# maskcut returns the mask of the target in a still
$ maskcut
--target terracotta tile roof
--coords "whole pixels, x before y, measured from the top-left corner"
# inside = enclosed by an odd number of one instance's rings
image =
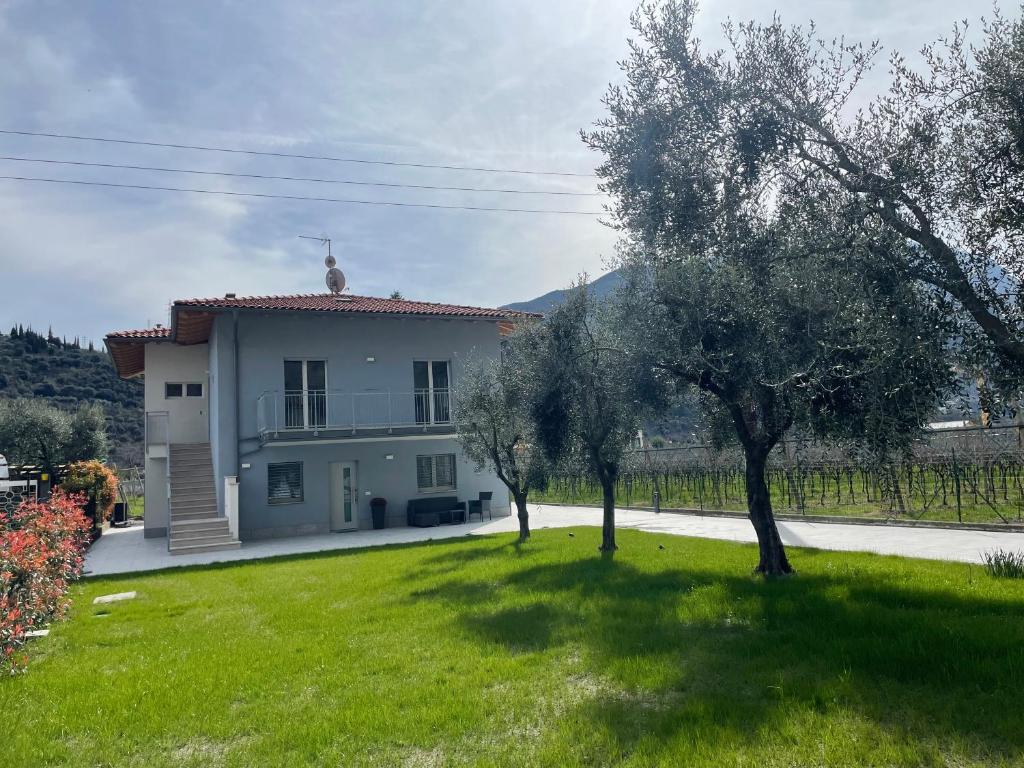
[[[106,339],[121,340],[152,340],[157,339],[170,338],[172,329],[163,327],[156,328],[115,331],[106,335]]]
[[[175,308],[197,307],[206,308],[235,308],[261,310],[303,311],[442,316],[506,319],[521,317],[535,317],[539,315],[512,310],[476,307],[439,303],[347,295],[337,297],[331,294],[301,294],[296,295],[225,298],[200,298],[174,301]]]
[[[106,337],[107,347],[121,376],[126,378],[144,373],[145,344],[152,341],[171,340],[180,345],[207,343],[216,316],[221,309],[243,309],[259,311],[296,311],[362,313],[368,314],[476,318],[497,320],[498,333],[504,336],[513,331],[516,319],[537,318],[542,315],[513,310],[347,295],[338,298],[332,294],[305,294],[277,296],[201,298],[174,301],[172,313],[173,329],[164,327],[111,332]]]

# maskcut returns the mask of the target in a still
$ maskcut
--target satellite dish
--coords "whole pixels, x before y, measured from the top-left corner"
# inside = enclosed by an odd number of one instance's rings
[[[336,265],[336,259],[329,252],[325,260],[325,264],[329,269],[333,269]]]
[[[346,280],[343,272],[337,268],[332,266],[327,270],[326,281],[327,286],[332,293],[336,295],[340,294],[344,289],[346,285]],[[330,262],[334,262],[333,257],[328,257]]]

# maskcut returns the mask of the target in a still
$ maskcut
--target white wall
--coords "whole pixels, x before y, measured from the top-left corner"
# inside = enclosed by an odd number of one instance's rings
[[[166,535],[168,524],[167,474],[167,458],[147,458],[145,462],[145,499],[144,532],[145,537],[158,537]]]
[[[148,343],[145,348],[145,411],[150,412],[167,411],[169,415],[170,441],[174,443],[186,443],[207,442],[209,438],[209,348],[207,344],[180,346],[169,343]],[[199,398],[165,398],[165,386],[166,382],[197,382],[203,384],[203,396]]]

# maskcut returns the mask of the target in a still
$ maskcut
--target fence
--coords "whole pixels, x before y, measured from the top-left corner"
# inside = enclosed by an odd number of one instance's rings
[[[908,456],[882,464],[848,446],[797,440],[785,441],[772,452],[766,477],[775,510],[810,515],[832,515],[995,523],[1024,523],[1024,429],[1020,426],[985,429],[972,427],[935,431],[915,442]],[[745,510],[746,502],[743,456],[736,447],[722,450],[696,445],[636,451],[628,455],[617,485],[617,499],[621,505],[650,504],[655,490],[659,490],[662,505],[712,510]],[[540,500],[591,504],[600,500],[600,486],[583,475],[564,474],[555,478]]]
[[[32,478],[25,480],[0,480],[0,512],[11,513],[23,502],[38,499],[38,482]]]

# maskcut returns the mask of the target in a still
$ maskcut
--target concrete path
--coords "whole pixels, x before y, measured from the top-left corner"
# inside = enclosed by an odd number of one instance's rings
[[[430,528],[397,528],[248,542],[235,550],[172,556],[166,550],[166,539],[144,539],[141,526],[108,531],[90,550],[85,565],[87,575],[105,575],[202,564],[460,537],[465,536],[518,531],[518,521],[512,516],[487,521]],[[850,551],[863,551],[930,559],[981,562],[983,553],[998,548],[1024,551],[1024,533],[903,527],[890,525],[850,525],[814,522],[779,522],[779,529],[786,545]],[[748,520],[629,510],[617,510],[617,526],[652,532],[745,542],[757,541]],[[601,525],[601,510],[593,508],[531,505],[532,529]]]

